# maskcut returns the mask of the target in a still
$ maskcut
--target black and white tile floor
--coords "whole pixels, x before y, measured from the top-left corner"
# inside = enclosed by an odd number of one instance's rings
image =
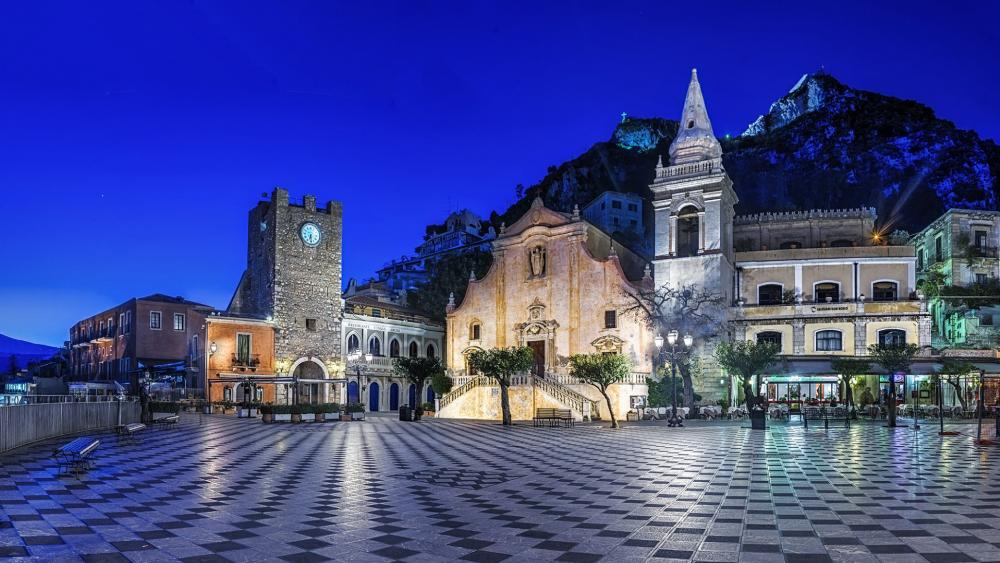
[[[589,425],[566,428],[501,427],[489,424],[441,421],[406,423],[375,417],[363,423],[272,425],[221,417],[186,416],[177,431],[149,431],[138,445],[118,446],[109,437],[101,447],[96,468],[79,479],[57,475],[47,442],[0,457],[0,557],[42,561],[383,561],[634,561],[669,559],[704,561],[899,561],[1000,561],[1000,450],[974,446],[969,435],[939,438],[934,428],[888,430],[875,423],[827,430],[778,425],[757,435],[734,425],[696,425],[680,430],[650,424],[616,431]]]

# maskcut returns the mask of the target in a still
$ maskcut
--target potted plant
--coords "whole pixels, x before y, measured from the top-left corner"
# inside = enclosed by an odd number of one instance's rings
[[[319,422],[333,420],[338,420],[340,416],[340,406],[336,403],[324,403],[316,407],[316,421]]]
[[[289,422],[292,420],[291,415],[291,405],[275,405],[273,408],[275,422]]]
[[[423,415],[425,416],[434,417],[434,404],[429,402],[422,403]]]
[[[269,423],[273,422],[274,414],[274,407],[270,404],[265,404],[260,406],[259,410],[260,410],[262,421],[265,423]]]
[[[292,405],[290,409],[291,417],[291,423],[300,423],[302,420],[302,406],[298,405]]]
[[[346,405],[341,405],[340,418],[341,422],[349,422],[353,419],[349,409],[349,404],[344,404]]]
[[[348,410],[352,421],[361,421],[365,420],[365,405],[362,403],[350,403],[348,406]]]
[[[230,415],[235,413],[235,405],[232,401],[223,401],[222,405],[224,414],[230,414]]]
[[[315,422],[316,418],[315,419],[316,406],[309,404],[305,404],[303,405],[299,405],[301,410],[301,415],[300,422]]]

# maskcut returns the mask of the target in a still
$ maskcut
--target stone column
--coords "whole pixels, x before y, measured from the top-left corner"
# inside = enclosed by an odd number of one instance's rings
[[[669,240],[670,255],[677,255],[677,247],[676,243],[677,237],[677,216],[675,213],[671,213],[670,217]]]
[[[863,318],[856,318],[854,321],[855,343],[854,352],[855,356],[863,356],[867,355],[867,333],[866,329],[868,321]]]
[[[698,254],[703,254],[705,250],[706,246],[705,233],[706,235],[705,218],[705,211],[698,211],[699,233],[699,237]]]
[[[805,330],[804,332],[805,322],[803,319],[796,319],[792,321],[793,331],[793,355],[800,355],[805,353]]]

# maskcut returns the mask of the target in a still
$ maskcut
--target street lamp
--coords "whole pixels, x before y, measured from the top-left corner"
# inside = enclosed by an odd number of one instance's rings
[[[363,402],[361,400],[367,388],[367,376],[365,377],[366,381],[363,387],[361,381],[362,375],[362,367],[365,366],[372,361],[373,355],[369,353],[362,354],[357,348],[353,351],[349,352],[348,359],[352,363],[356,373],[356,379],[359,389],[359,402]],[[364,358],[364,362],[361,362],[362,358]]]
[[[676,346],[679,334],[677,330],[672,330],[668,332],[666,340],[669,345],[669,355],[671,363],[672,407],[672,415],[668,422],[668,426],[673,427],[683,427],[683,419],[677,416],[676,370],[677,359],[678,355]],[[657,334],[654,339],[654,343],[657,347],[658,355],[662,355],[662,348],[665,341],[661,335]],[[685,348],[690,348],[693,343],[693,336],[689,334],[685,334],[682,340]]]

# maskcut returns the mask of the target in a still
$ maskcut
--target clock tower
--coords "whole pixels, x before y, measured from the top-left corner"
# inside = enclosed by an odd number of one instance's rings
[[[307,195],[297,202],[291,202],[287,190],[276,187],[269,200],[261,201],[249,213],[247,267],[229,307],[229,312],[270,319],[275,327],[275,364],[280,375],[311,379],[327,379],[341,376],[332,372],[332,367],[341,363],[341,326],[343,315],[341,292],[342,270],[342,203],[330,200],[324,207],[317,207],[315,196]],[[326,394],[326,386],[306,387],[301,392]]]

